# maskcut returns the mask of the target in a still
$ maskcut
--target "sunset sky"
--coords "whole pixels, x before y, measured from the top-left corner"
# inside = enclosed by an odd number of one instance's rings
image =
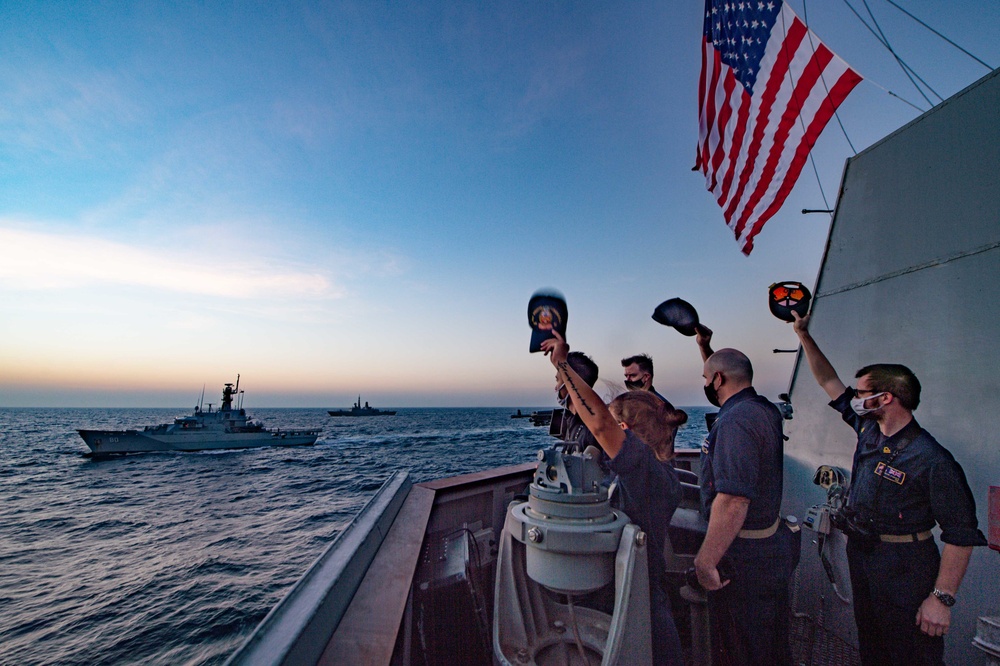
[[[760,390],[771,397],[786,389],[793,356],[770,351],[797,345],[793,332],[767,312],[767,285],[784,280],[815,281],[830,219],[800,209],[833,207],[850,146],[834,120],[813,150],[825,200],[810,164],[786,204],[758,236],[752,256],[743,257],[694,164],[703,2],[687,1],[581,2],[3,3],[0,7],[0,406],[193,406],[204,386],[212,399],[240,372],[246,407],[346,407],[360,394],[375,406],[551,406],[553,372],[546,358],[528,353],[527,300],[540,287],[557,287],[569,302],[568,341],[596,359],[606,380],[622,382],[621,357],[647,351],[657,363],[656,387],[679,405],[703,404],[701,364],[693,341],[649,319],[657,303],[678,295],[694,304],[721,346],[736,346],[752,357]],[[895,61],[843,2],[790,2],[828,46],[867,78],[842,105],[840,117],[855,149],[861,151],[921,113],[887,90],[924,109],[930,108]],[[989,72],[882,0],[868,3],[893,49],[942,97],[950,96]],[[1000,65],[1000,3],[995,0],[895,0],[994,68]]]

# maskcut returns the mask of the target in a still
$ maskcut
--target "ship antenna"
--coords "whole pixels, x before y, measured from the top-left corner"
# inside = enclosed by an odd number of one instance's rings
[[[202,411],[203,407],[203,402],[205,390],[205,384],[203,384],[203,389],[199,401],[198,412]]]

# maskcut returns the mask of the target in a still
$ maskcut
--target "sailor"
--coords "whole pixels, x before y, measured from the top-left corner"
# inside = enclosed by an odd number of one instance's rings
[[[847,551],[862,664],[867,665],[890,663],[943,664],[944,637],[951,623],[951,610],[974,547],[988,544],[977,524],[975,500],[961,468],[952,455],[916,422],[912,413],[919,405],[920,383],[907,367],[895,364],[868,365],[856,372],[857,388],[847,388],[808,331],[809,316],[795,315],[793,326],[817,382],[832,399],[830,404],[857,433],[847,508],[837,522],[848,536]],[[944,551],[939,553],[930,529],[939,524]]]
[[[630,391],[648,391],[663,401],[669,408],[673,409],[673,405],[653,387],[653,360],[646,354],[639,354],[621,359],[621,364],[624,370],[625,387]]]
[[[588,446],[598,446],[598,443],[577,412],[577,407],[563,381],[557,375],[555,390],[558,401],[565,411],[561,414],[562,422],[556,428],[557,436],[564,441],[564,453],[584,452]],[[595,385],[599,375],[599,367],[588,355],[578,351],[568,352],[566,361],[583,381],[591,388]]]
[[[708,523],[707,533],[694,561],[698,582],[708,591],[712,664],[790,665],[788,582],[798,562],[799,534],[791,532],[780,517],[783,464],[782,417],[776,406],[755,391],[752,385],[753,371],[750,360],[736,349],[711,350],[711,330],[702,326],[696,336],[704,362],[705,395],[711,404],[721,407],[702,448],[701,486],[702,512]]]
[[[680,483],[670,462],[677,428],[688,420],[685,412],[669,408],[651,395],[628,393],[619,396],[607,407],[591,387],[593,383],[580,377],[569,358],[573,354],[557,331],[553,337],[542,342],[540,349],[550,356],[556,371],[557,381],[569,395],[577,415],[588,428],[609,459],[621,490],[612,502],[649,536],[648,562],[653,663],[681,666],[684,662],[679,636],[673,619],[666,585],[663,552],[668,526],[680,499]]]

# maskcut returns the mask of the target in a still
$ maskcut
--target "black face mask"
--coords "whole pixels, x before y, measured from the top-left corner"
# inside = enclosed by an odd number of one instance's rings
[[[721,407],[717,390],[714,385],[714,375],[709,383],[704,386],[704,393],[710,404],[716,407]]]
[[[641,380],[637,381],[625,380],[625,385],[627,389],[631,391],[643,389],[645,382]]]

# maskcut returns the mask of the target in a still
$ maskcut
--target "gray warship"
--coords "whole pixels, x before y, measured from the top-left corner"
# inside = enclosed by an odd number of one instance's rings
[[[296,446],[313,445],[322,429],[294,430],[266,429],[261,423],[252,421],[240,404],[233,408],[234,399],[239,393],[239,376],[236,384],[228,383],[224,385],[221,406],[213,412],[211,402],[206,411],[199,405],[192,414],[175,418],[173,423],[147,426],[141,430],[98,430],[78,429],[77,431],[90,449],[92,457],[103,457],[120,454],[165,451],[195,451],[221,449],[238,449],[274,446]]]
[[[372,416],[391,416],[396,414],[396,411],[384,410],[379,409],[369,406],[367,400],[362,408],[359,395],[357,402],[353,404],[350,410],[329,410],[328,415],[336,417],[349,417]]]
[[[621,531],[618,551],[596,552],[606,521],[578,517],[606,499],[587,490],[585,453],[558,458],[544,450],[537,462],[412,484],[406,471],[397,471],[227,661],[227,666],[352,663],[426,666],[430,664],[643,664],[643,655],[628,651],[649,637],[643,598],[628,604],[648,566],[664,566],[669,578],[687,570],[706,529],[688,495],[670,524],[663,563],[647,561],[635,532]],[[995,71],[848,161],[815,290],[810,330],[823,340],[842,339],[849,343],[829,349],[835,368],[859,367],[870,359],[894,358],[902,344],[907,362],[927,382],[929,407],[920,412],[920,423],[933,432],[948,433],[948,447],[964,465],[991,548],[1000,552],[1000,430],[990,427],[997,409],[994,372],[1000,359],[1000,299],[994,298],[1000,267],[1000,191],[995,178],[1000,165],[1000,69]],[[798,357],[787,394],[796,407],[786,429],[783,513],[803,517],[802,559],[791,582],[794,664],[858,664],[844,535],[826,520],[832,500],[816,469],[850,468],[856,438],[840,421]],[[1000,573],[1000,553],[981,548],[974,553],[945,648],[948,664],[1000,663],[1000,610],[995,583]],[[688,664],[709,664],[704,601],[689,593],[677,610],[690,615]],[[612,565],[616,606],[611,616],[568,605],[566,590],[585,590],[609,578]],[[695,478],[700,471],[696,453],[679,452],[674,464]],[[603,556],[605,579],[591,583],[593,566]],[[580,573],[581,581],[551,578],[565,572]],[[570,555],[588,566],[566,566]]]

